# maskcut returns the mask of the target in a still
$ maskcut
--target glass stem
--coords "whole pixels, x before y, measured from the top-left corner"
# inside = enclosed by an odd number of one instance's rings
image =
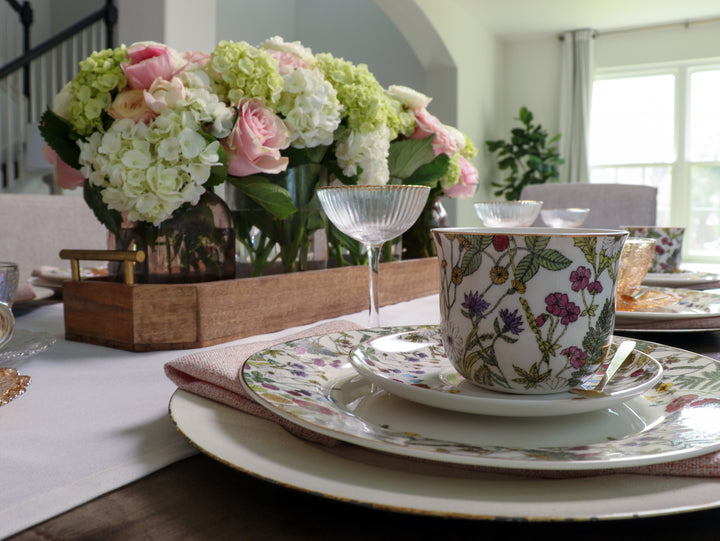
[[[369,289],[370,295],[369,318],[369,328],[379,327],[379,265],[381,245],[367,245],[368,264],[369,272]]]

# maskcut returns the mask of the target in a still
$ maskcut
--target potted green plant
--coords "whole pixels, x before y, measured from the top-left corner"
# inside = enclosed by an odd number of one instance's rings
[[[530,184],[540,184],[548,182],[557,182],[559,174],[558,167],[564,163],[557,151],[557,141],[561,138],[560,133],[548,140],[548,132],[539,124],[533,124],[533,114],[524,106],[520,108],[518,119],[524,127],[511,129],[512,136],[509,141],[502,140],[486,141],[487,149],[493,153],[497,152],[498,168],[502,171],[509,170],[509,174],[502,182],[493,182],[492,186],[498,189],[493,193],[497,196],[503,196],[508,201],[519,200],[523,188]]]

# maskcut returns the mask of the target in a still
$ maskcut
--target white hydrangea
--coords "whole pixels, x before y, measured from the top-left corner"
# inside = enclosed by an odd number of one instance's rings
[[[303,68],[297,68],[283,77],[284,81],[283,91],[278,109],[291,133],[291,146],[298,148],[311,148],[321,145],[330,145],[333,140],[333,132],[340,126],[342,106],[337,98],[337,92],[331,84],[325,80],[321,72]]]
[[[388,156],[390,143],[389,138],[389,130],[386,126],[382,126],[377,130],[367,133],[363,133],[353,130],[348,130],[344,136],[338,143],[336,147],[336,154],[339,164],[342,168],[345,175],[352,176],[358,173],[358,168],[361,169],[358,179],[358,184],[367,185],[385,185],[389,180]]]
[[[83,173],[90,183],[101,188],[103,200],[110,208],[127,214],[127,218],[132,221],[147,221],[157,225],[171,216],[174,211],[186,202],[196,205],[205,189],[202,185],[208,179],[212,165],[219,165],[219,141],[208,142],[200,132],[200,126],[196,119],[198,111],[165,109],[151,124],[138,123],[125,119],[114,122],[105,134],[95,132],[85,141],[80,143],[80,161]]]

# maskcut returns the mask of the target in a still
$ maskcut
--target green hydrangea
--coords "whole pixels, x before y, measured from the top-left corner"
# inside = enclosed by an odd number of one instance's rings
[[[245,42],[221,41],[211,55],[208,65],[210,74],[215,78],[219,93],[225,95],[230,102],[236,104],[243,98],[257,98],[262,100],[266,105],[275,110],[283,87],[283,80],[278,71],[277,61],[265,51],[252,46]]]
[[[321,53],[316,56],[319,68],[337,91],[338,99],[344,105],[343,117],[347,119],[348,127],[361,133],[367,133],[374,132],[382,126],[387,126],[391,132],[391,136],[396,135],[405,123],[399,112],[393,108],[382,87],[364,64],[355,65],[343,59],[334,57],[328,53]]]
[[[415,129],[415,119],[413,114],[407,111],[399,100],[386,95],[388,106],[388,119],[387,123],[391,133],[391,139],[395,139],[399,135],[409,136]]]
[[[94,131],[103,128],[103,114],[111,104],[113,97],[113,92],[126,86],[126,79],[120,64],[130,61],[125,46],[114,49],[110,49],[94,52],[87,58],[79,63],[79,71],[72,81],[70,87],[72,97],[68,105],[68,119],[77,133],[82,136],[88,135]]]
[[[478,151],[471,139],[465,135],[465,145],[460,154],[467,159],[471,159],[477,155]]]
[[[445,190],[455,185],[459,181],[461,173],[460,160],[460,153],[456,153],[450,158],[448,169],[444,176],[439,179],[440,186]]]

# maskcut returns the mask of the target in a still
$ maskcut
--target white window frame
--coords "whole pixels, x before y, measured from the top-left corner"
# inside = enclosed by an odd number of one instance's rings
[[[689,127],[690,99],[689,84],[691,75],[697,71],[720,70],[720,57],[701,61],[681,61],[646,65],[595,69],[594,81],[608,79],[638,77],[665,74],[675,75],[674,161],[667,163],[638,163],[607,165],[591,167],[593,169],[629,167],[671,166],[671,193],[670,224],[661,225],[688,226],[690,219],[690,168],[692,164],[713,165],[720,166],[720,162],[688,162],[689,142],[686,137]],[[686,249],[682,260],[689,263],[720,263],[720,256],[713,256],[702,254],[691,254]]]

